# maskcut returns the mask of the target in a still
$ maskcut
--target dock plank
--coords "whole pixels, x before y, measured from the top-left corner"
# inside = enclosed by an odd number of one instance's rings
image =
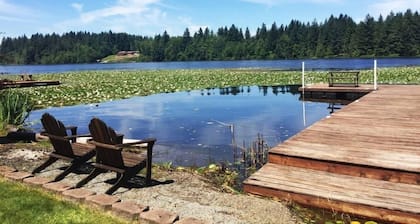
[[[364,84],[357,87],[347,86],[339,86],[329,87],[328,84],[309,84],[311,85],[306,85],[305,88],[299,87],[298,91],[313,92],[352,92],[367,93],[372,91],[373,89],[373,85],[366,85]]]
[[[60,81],[54,80],[26,80],[24,81],[13,81],[1,82],[0,85],[0,89],[7,88],[15,88],[32,87],[45,86],[56,85],[60,85]]]
[[[315,159],[336,161],[350,163],[416,172],[420,172],[420,86],[380,86],[380,90],[373,92],[350,104],[332,115],[316,123],[270,150],[271,154],[280,154]]]
[[[252,186],[257,186],[289,193],[302,195],[313,198],[309,202],[324,199],[324,203],[332,202],[328,205],[335,209],[335,203],[338,201],[342,203],[354,204],[358,206],[370,207],[394,211],[400,214],[409,213],[397,219],[408,221],[407,217],[414,217],[412,221],[417,220],[411,223],[420,223],[420,185],[415,185],[389,182],[358,177],[354,177],[327,172],[273,164],[267,164],[244,182],[247,191],[253,191]]]
[[[277,188],[281,185],[283,190],[302,193],[319,197],[325,197],[331,199],[337,199],[343,201],[369,205],[396,210],[407,211],[420,214],[420,186],[407,184],[395,183],[358,177],[353,177],[345,175],[340,175],[332,173],[286,166],[282,166],[270,164],[265,166],[248,180],[247,184],[254,181],[261,181],[272,187]],[[365,191],[354,191],[362,186]],[[311,184],[308,184],[308,179],[312,179]],[[405,189],[404,193],[399,189]]]
[[[343,212],[381,219],[386,221],[402,223],[420,223],[420,85],[385,85],[349,104],[338,111],[308,127],[304,130],[280,144],[269,150],[269,162],[244,182],[244,190],[249,193],[281,198],[313,206],[335,209]],[[325,91],[322,86],[318,91]]]

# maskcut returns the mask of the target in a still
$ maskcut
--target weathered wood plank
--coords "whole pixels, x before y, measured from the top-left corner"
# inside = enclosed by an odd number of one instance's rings
[[[270,154],[278,154],[315,159],[336,161],[368,166],[374,166],[420,173],[420,86],[380,86],[379,90],[371,93],[352,103],[335,113],[329,118],[324,119],[309,127],[278,146],[270,150]]]
[[[43,86],[56,85],[60,85],[60,81],[53,80],[37,81],[34,80],[30,81],[16,81],[2,82],[0,86],[0,89],[5,88],[15,88],[30,87]]]
[[[371,92],[328,117],[312,125],[269,151],[269,163],[244,182],[244,188],[246,192],[291,200],[301,203],[384,220],[392,222],[407,223],[420,223],[420,90],[420,86],[380,86],[378,91]]]
[[[376,207],[360,205],[352,203],[349,203],[305,195],[298,193],[292,193],[277,189],[267,188],[257,185],[245,184],[244,187],[245,192],[258,195],[267,196],[278,198],[289,201],[293,201],[297,203],[318,207],[330,209],[336,211],[344,212],[349,214],[353,214],[391,222],[401,223],[420,224],[420,216],[416,214],[409,213],[386,209],[376,208]]]
[[[350,86],[337,86],[329,87],[328,84],[312,84],[311,85],[307,85],[304,89],[300,86],[298,90],[302,92],[302,91],[309,92],[346,92],[363,93],[367,93],[373,91],[373,85],[359,85],[358,87]]]
[[[358,177],[355,177],[314,170],[271,164],[267,164],[253,175],[244,182],[245,185],[257,185],[272,189],[276,189],[288,192],[301,194],[333,200],[399,211],[412,213],[420,215],[420,185],[414,185],[390,182]]]
[[[386,169],[374,167],[351,165],[347,163],[343,163],[330,161],[326,161],[311,159],[288,156],[276,155],[275,156],[269,155],[269,163],[278,164],[280,165],[297,167],[309,169],[313,169],[328,172],[333,172],[339,174],[368,178],[387,181],[394,182],[410,184],[420,185],[420,173],[406,172],[395,170]]]

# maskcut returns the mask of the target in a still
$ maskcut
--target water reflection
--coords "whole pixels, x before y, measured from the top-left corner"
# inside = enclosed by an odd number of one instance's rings
[[[34,121],[34,128],[39,129],[41,125],[38,121],[44,112],[49,112],[65,123],[79,126],[79,133],[88,133],[87,125],[92,117],[99,117],[120,133],[124,133],[127,138],[137,138],[156,137],[157,141],[154,151],[154,161],[172,161],[174,165],[195,166],[205,165],[211,162],[234,162],[234,156],[233,151],[239,147],[245,147],[253,143],[257,138],[259,134],[264,137],[264,143],[271,147],[276,145],[305,128],[303,124],[302,104],[299,100],[298,86],[243,86],[217,89],[210,89],[154,95],[107,102],[93,105],[81,105],[68,107],[52,108],[32,112],[29,119]],[[310,125],[329,114],[328,103],[318,102],[305,102],[306,125]]]
[[[327,109],[328,109],[330,113],[334,113],[335,111],[340,109],[344,106],[347,105],[363,96],[367,94],[362,92],[361,93],[355,92],[316,92],[308,91],[301,95],[299,99],[303,102],[320,102],[327,103],[328,105]]]

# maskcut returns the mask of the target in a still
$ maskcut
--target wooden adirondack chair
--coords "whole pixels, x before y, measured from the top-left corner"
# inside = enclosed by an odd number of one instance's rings
[[[152,157],[152,152],[153,146],[156,140],[155,138],[151,138],[134,142],[127,144],[122,144],[122,135],[117,135],[113,129],[109,127],[101,120],[97,118],[93,118],[89,124],[89,128],[93,141],[90,142],[96,146],[96,161],[93,165],[95,168],[87,177],[79,182],[76,186],[77,188],[82,186],[100,174],[105,172],[112,171],[117,173],[117,180],[113,186],[106,191],[106,194],[111,194],[116,191],[119,187],[137,174],[141,169],[146,168],[146,184],[149,185],[151,181]],[[147,155],[123,151],[123,147],[128,147],[134,144],[147,144]]]
[[[48,136],[50,141],[53,146],[54,150],[49,156],[48,160],[36,168],[32,172],[33,174],[37,173],[41,171],[55,162],[60,159],[67,161],[72,164],[68,167],[53,180],[58,181],[63,179],[67,175],[79,166],[95,156],[95,146],[90,144],[76,143],[75,141],[76,137],[84,136],[85,137],[89,135],[67,135],[67,129],[61,121],[57,120],[51,115],[48,112],[42,115],[41,121],[45,130],[43,134]],[[76,129],[73,125],[71,128],[72,134],[76,134]]]

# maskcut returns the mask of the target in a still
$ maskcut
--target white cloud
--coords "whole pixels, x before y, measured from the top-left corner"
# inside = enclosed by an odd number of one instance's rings
[[[242,1],[259,4],[265,5],[271,7],[271,6],[283,4],[290,3],[306,2],[319,4],[334,3],[339,3],[344,1],[342,0],[297,0],[292,2],[285,0],[242,0]]]
[[[21,22],[30,22],[36,14],[34,11],[24,6],[19,5],[10,3],[8,1],[4,0],[0,0],[0,20],[10,21]]]
[[[184,31],[183,29],[182,34],[185,30],[185,28],[188,28],[189,31],[191,36],[199,30],[201,28],[203,31],[209,26],[205,25],[199,25],[192,22],[192,18],[188,17],[179,17],[178,19],[180,23],[184,26]]]
[[[161,3],[161,0],[116,0],[113,4],[92,10],[87,10],[87,7],[80,6],[75,3],[71,6],[76,9],[84,9],[79,11],[78,17],[58,22],[48,27],[44,27],[40,32],[51,33],[49,32],[63,33],[71,31],[79,31],[102,32],[102,31],[125,32],[133,34],[139,34],[147,36],[152,36],[163,33],[166,30],[170,36],[182,35],[186,27],[188,27],[191,35],[198,31],[200,27],[204,30],[208,26],[195,24],[190,17],[185,17],[169,18],[165,9],[175,9],[171,6]]]
[[[103,18],[107,18],[115,16],[127,16],[140,15],[146,13],[150,10],[149,6],[159,2],[159,0],[118,0],[116,4],[112,6],[104,8],[91,11],[85,12],[80,15],[80,18],[83,23],[88,23],[103,19]]]
[[[71,6],[72,7],[77,11],[79,12],[83,11],[83,4],[79,3],[72,3]]]
[[[404,12],[408,9],[412,9],[414,11],[420,9],[420,0],[382,0],[370,5],[370,12],[371,10],[373,16],[379,16],[380,14],[384,16],[388,15],[391,11],[396,12]]]
[[[92,10],[86,10],[82,4],[74,3],[71,6],[79,11],[79,16],[76,18],[60,21],[49,27],[45,27],[41,30],[44,32],[49,32],[54,31],[60,33],[72,31],[83,31],[98,32],[111,30],[115,32],[141,33],[143,34],[152,35],[157,34],[151,30],[154,25],[154,29],[161,28],[164,20],[166,20],[166,13],[161,10],[158,3],[162,0],[116,0],[110,5]]]
[[[244,0],[242,1],[253,3],[266,5],[270,6],[278,4],[283,2],[282,0],[278,1],[280,0]]]

